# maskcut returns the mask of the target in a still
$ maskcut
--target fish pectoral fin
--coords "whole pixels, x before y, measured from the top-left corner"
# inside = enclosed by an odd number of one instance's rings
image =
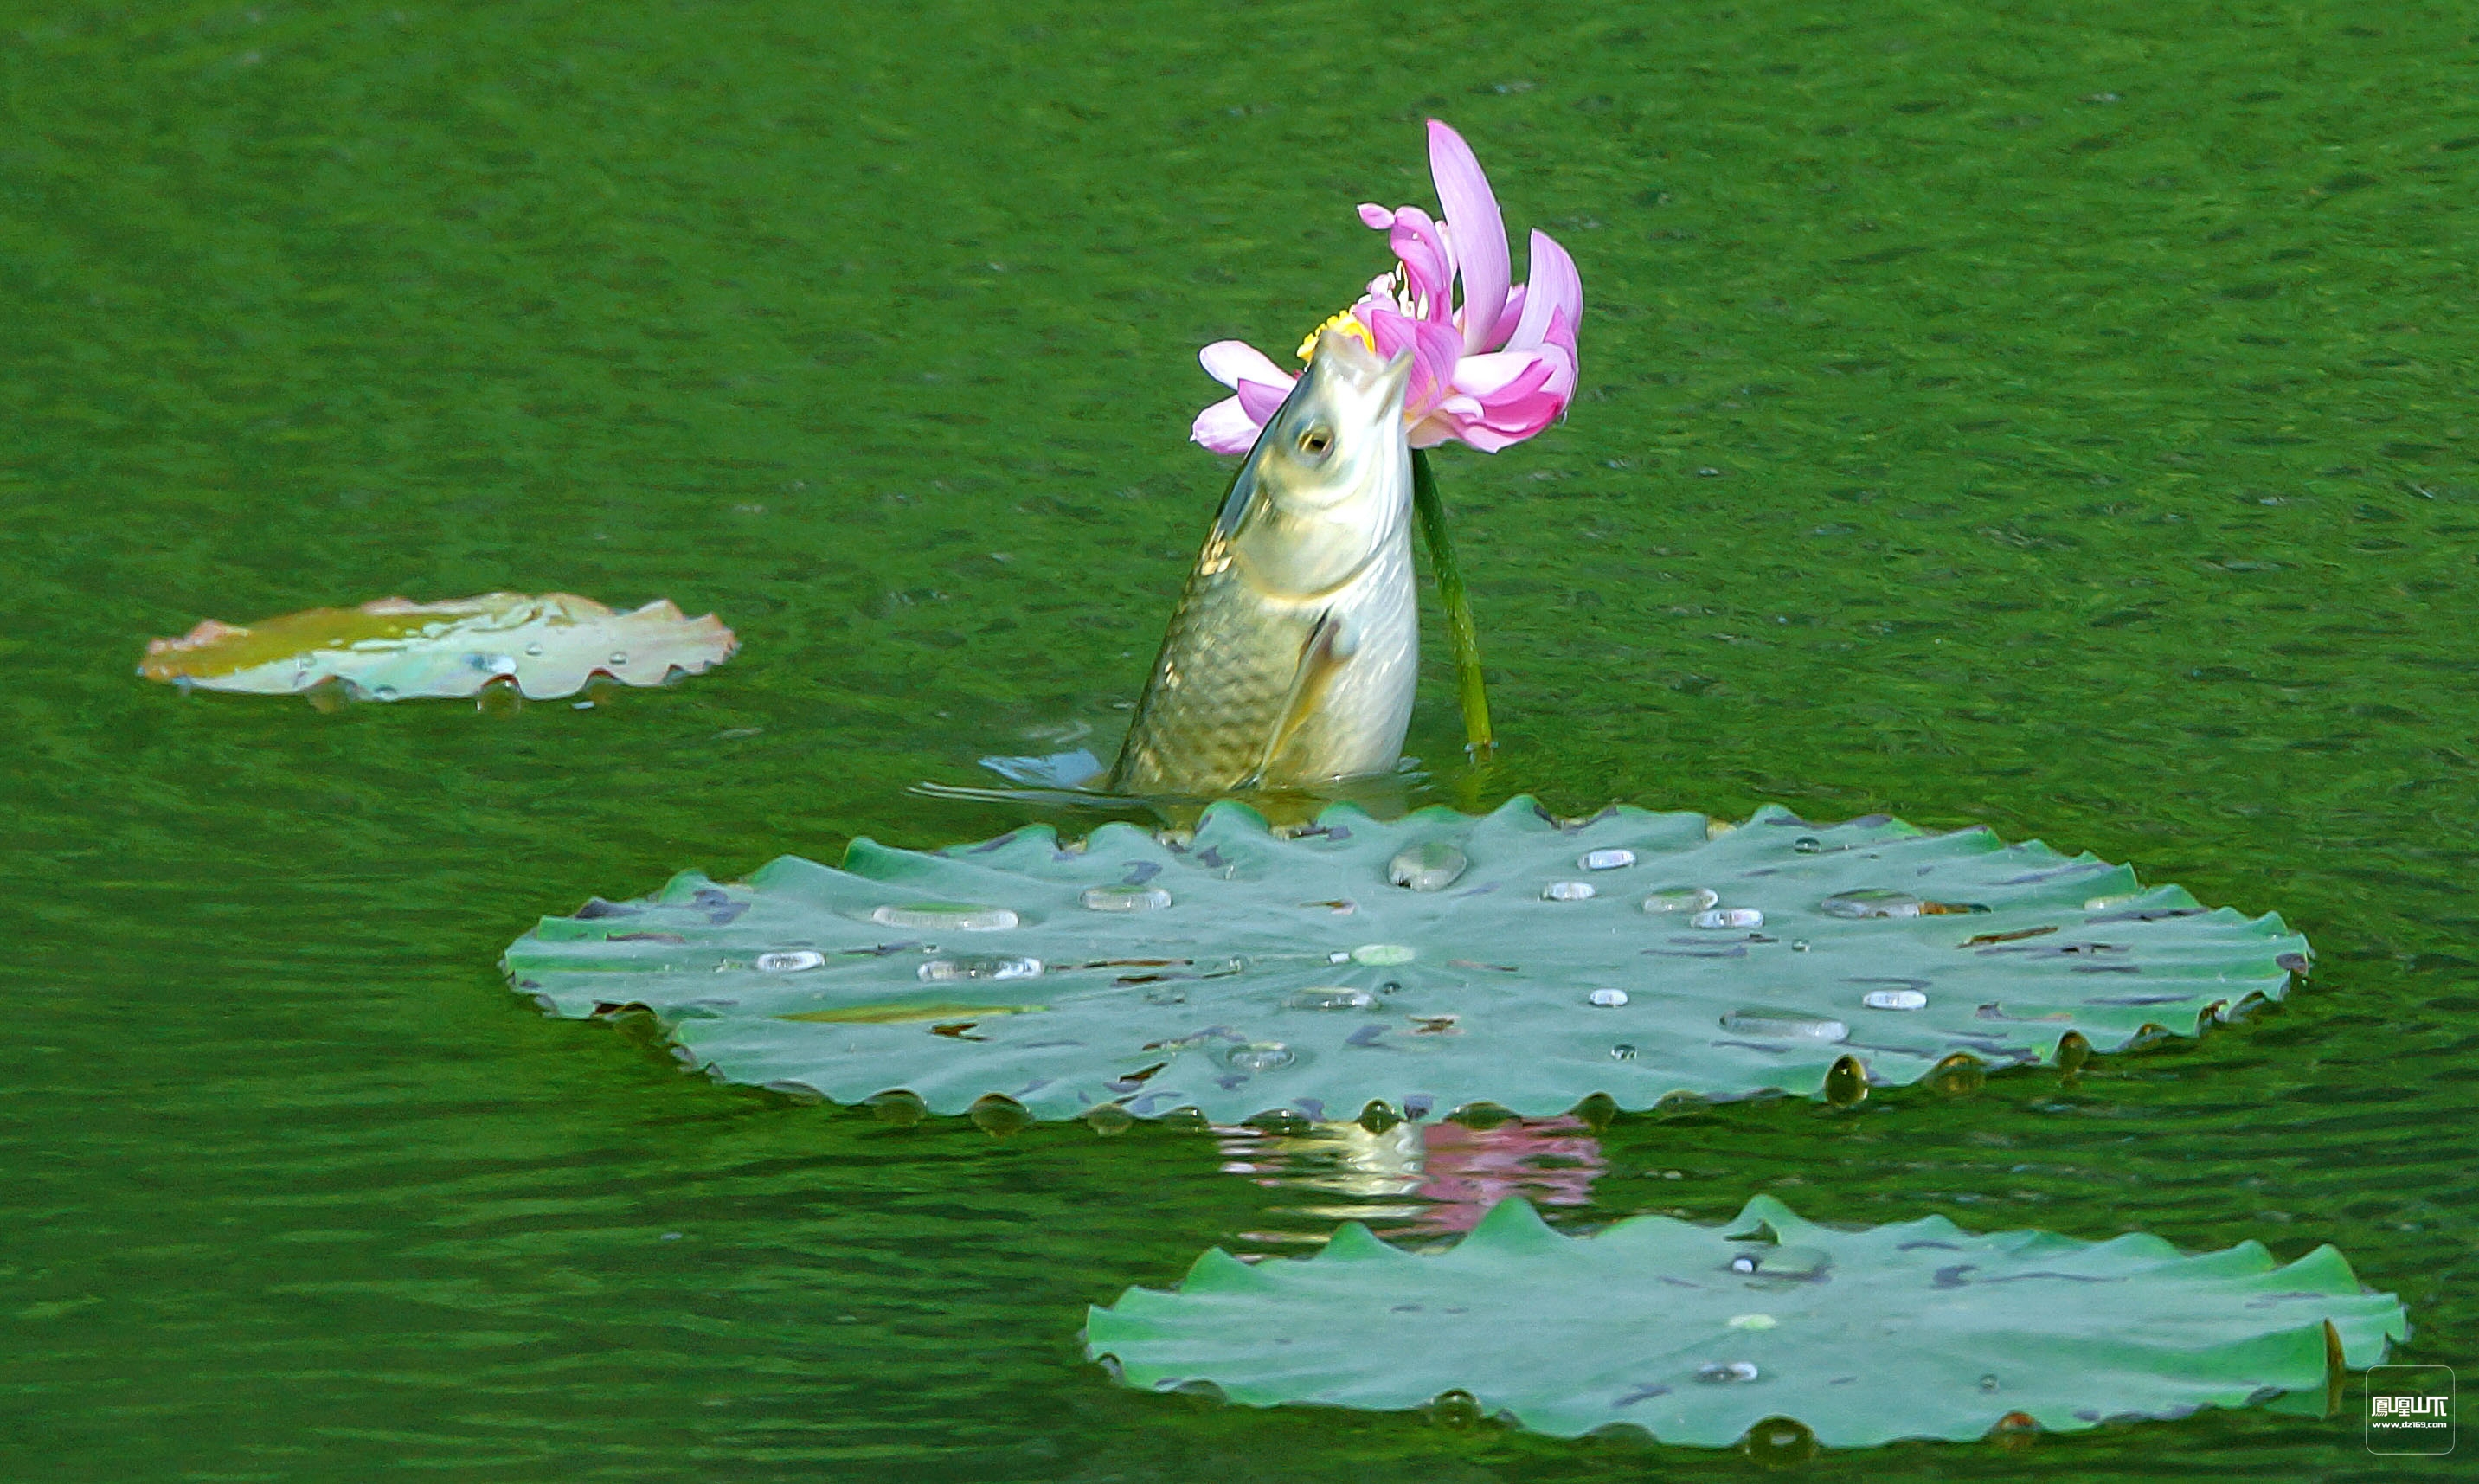
[[[1324,697],[1334,679],[1357,650],[1357,640],[1341,617],[1331,611],[1321,615],[1303,643],[1299,659],[1285,703],[1267,738],[1249,783],[1259,783]]]

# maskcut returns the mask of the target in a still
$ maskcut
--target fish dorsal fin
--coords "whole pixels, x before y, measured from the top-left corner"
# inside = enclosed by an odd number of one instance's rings
[[[1321,615],[1303,642],[1297,665],[1284,704],[1272,727],[1249,783],[1260,783],[1320,701],[1356,648],[1342,619],[1330,609]]]

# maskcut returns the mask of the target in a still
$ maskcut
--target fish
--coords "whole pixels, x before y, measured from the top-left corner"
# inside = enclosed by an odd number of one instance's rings
[[[1199,551],[1106,786],[1114,793],[1146,796],[1210,796],[1248,789],[1276,789],[1393,770],[1410,722],[1418,671],[1418,616],[1411,543],[1413,475],[1401,411],[1413,363],[1410,350],[1382,360],[1368,342],[1345,328],[1319,334],[1307,368],[1248,453]]]

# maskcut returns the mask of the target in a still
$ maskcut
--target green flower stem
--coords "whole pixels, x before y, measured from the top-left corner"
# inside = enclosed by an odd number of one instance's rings
[[[1414,500],[1445,613],[1456,673],[1457,688],[1467,730],[1468,752],[1476,759],[1485,758],[1495,748],[1474,626],[1463,578],[1456,559],[1443,503],[1426,448],[1411,449]]]

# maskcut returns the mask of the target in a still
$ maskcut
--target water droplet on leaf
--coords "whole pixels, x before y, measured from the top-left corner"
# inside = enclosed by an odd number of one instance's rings
[[[772,973],[791,973],[811,970],[824,966],[826,959],[824,954],[811,950],[800,950],[764,953],[755,957],[753,967],[761,972]]]
[[[1223,1059],[1236,1070],[1251,1073],[1270,1071],[1291,1064],[1296,1059],[1294,1053],[1283,1043],[1268,1041],[1249,1043],[1232,1048]]]
[[[1587,852],[1579,859],[1580,869],[1597,872],[1620,869],[1634,865],[1638,858],[1632,850],[1622,848],[1604,848]]]
[[[1723,1028],[1735,1034],[1755,1036],[1777,1039],[1839,1042],[1851,1034],[1846,1022],[1784,1010],[1751,1008],[1733,1011],[1722,1016],[1720,1022]]]
[[[1041,959],[1025,957],[990,956],[958,956],[930,959],[920,964],[916,972],[921,982],[943,983],[972,980],[1011,980],[1037,977],[1043,970]]]
[[[1929,1004],[1928,995],[1916,989],[1900,988],[1871,990],[1861,997],[1863,1005],[1871,1010],[1903,1011],[1924,1010]]]
[[[1629,1003],[1629,994],[1622,988],[1598,988],[1589,992],[1588,1001],[1591,1005],[1601,1008],[1620,1008]]]
[[[872,912],[871,920],[884,926],[912,929],[978,932],[1012,929],[1019,925],[1018,915],[1009,908],[946,902],[881,906]]]
[[[927,1104],[911,1091],[897,1090],[878,1094],[867,1101],[870,1110],[879,1121],[897,1127],[912,1127],[928,1115]]]
[[[1433,1424],[1455,1430],[1466,1430],[1479,1426],[1484,1419],[1478,1403],[1470,1393],[1460,1390],[1450,1390],[1440,1394],[1428,1404],[1427,1413]]]
[[[1925,905],[1916,895],[1885,888],[1863,888],[1827,896],[1819,903],[1820,909],[1829,915],[1845,919],[1905,918],[1921,915]]]
[[[1591,883],[1579,881],[1561,881],[1548,883],[1542,891],[1543,900],[1559,901],[1579,901],[1591,899],[1597,895],[1597,890]]]
[[[1090,910],[1112,912],[1137,912],[1158,910],[1169,908],[1174,902],[1168,889],[1154,885],[1113,884],[1086,888],[1081,894],[1082,905]]]
[[[1376,1007],[1377,999],[1369,992],[1347,986],[1316,986],[1295,991],[1286,998],[1285,1005],[1291,1009],[1317,1011],[1364,1011]]]
[[[1746,908],[1712,908],[1699,912],[1690,919],[1689,927],[1701,930],[1725,930],[1761,928],[1766,920],[1760,909]]]
[[[1394,885],[1423,892],[1441,891],[1453,883],[1468,869],[1469,859],[1457,846],[1444,840],[1433,840],[1405,848],[1393,857],[1389,865],[1389,880]]]
[[[1836,1060],[1828,1069],[1824,1086],[1825,1096],[1829,1105],[1839,1108],[1853,1107],[1865,1100],[1869,1092],[1868,1077],[1864,1065],[1855,1056],[1846,1055]]]
[[[1410,946],[1398,944],[1372,943],[1359,946],[1350,951],[1350,959],[1364,965],[1378,966],[1397,965],[1414,961],[1418,952]]]
[[[1708,1384],[1741,1384],[1756,1381],[1760,1375],[1759,1368],[1751,1361],[1709,1362],[1697,1368],[1696,1380]]]
[[[967,1114],[974,1123],[994,1138],[1004,1138],[1020,1131],[1033,1121],[1028,1112],[1014,1100],[996,1094],[985,1094],[971,1105]]]
[[[1745,1452],[1752,1462],[1769,1469],[1792,1468],[1811,1461],[1817,1453],[1815,1434],[1804,1424],[1791,1418],[1776,1417],[1760,1420],[1750,1429],[1743,1446]]]
[[[1635,1059],[1638,1053],[1634,1045],[1626,1043],[1613,1045],[1610,1055],[1614,1061],[1627,1061]]]
[[[1643,908],[1647,913],[1699,912],[1716,906],[1719,901],[1719,894],[1708,888],[1698,886],[1678,886],[1659,889],[1648,895],[1643,903]]]
[[[1950,1096],[1965,1095],[1979,1090],[1984,1084],[1985,1077],[1983,1065],[1968,1053],[1956,1052],[1936,1063],[1923,1079],[1924,1084],[1935,1091]]]

